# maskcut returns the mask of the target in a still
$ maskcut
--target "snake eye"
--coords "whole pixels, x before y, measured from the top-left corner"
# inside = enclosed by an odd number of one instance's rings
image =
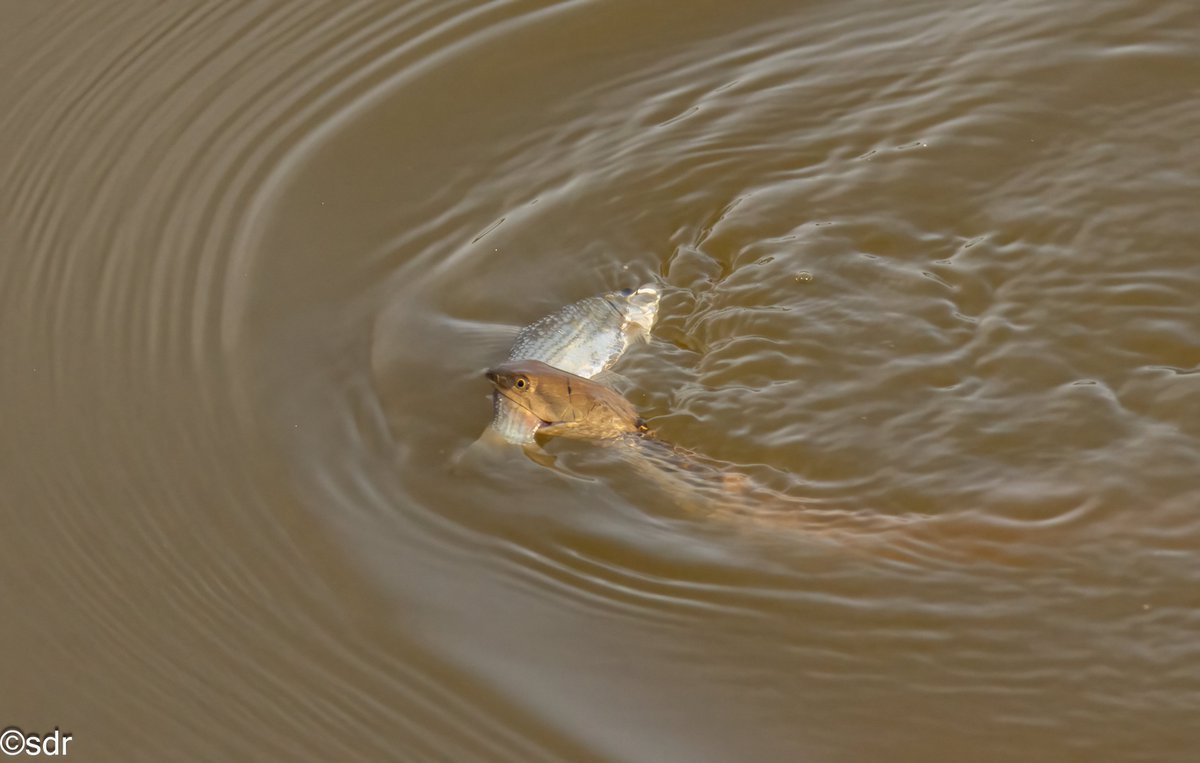
[[[526,378],[521,376],[515,380],[513,385],[515,389],[520,390],[525,390],[528,386],[528,382]]]

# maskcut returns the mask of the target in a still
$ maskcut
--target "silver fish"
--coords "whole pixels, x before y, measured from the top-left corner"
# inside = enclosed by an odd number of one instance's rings
[[[635,289],[625,289],[587,298],[568,305],[522,329],[518,334],[508,357],[508,361],[537,360],[554,367],[589,379],[612,366],[632,343],[649,335],[657,316],[660,294],[653,285],[648,284]],[[497,393],[493,393],[494,413],[491,428],[508,442],[519,444],[533,442],[540,420]]]

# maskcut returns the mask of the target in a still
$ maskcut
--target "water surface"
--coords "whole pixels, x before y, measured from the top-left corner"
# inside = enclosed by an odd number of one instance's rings
[[[640,3],[608,1],[563,3],[8,4],[2,11],[0,319],[4,534],[0,724],[73,733],[71,756],[89,760],[269,760],[538,761],[1189,761],[1200,744],[1200,514],[1200,143],[1200,20],[1191,3]],[[617,383],[663,437],[724,465],[742,487],[662,480],[611,448],[549,443],[553,462],[505,449],[480,462],[457,462],[491,415],[482,369],[504,357],[515,329],[581,296],[656,281],[665,294],[655,334],[620,361]]]

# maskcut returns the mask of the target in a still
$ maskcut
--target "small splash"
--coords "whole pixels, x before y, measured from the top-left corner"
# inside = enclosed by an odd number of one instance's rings
[[[472,244],[477,243],[505,222],[507,218],[503,217],[496,221],[474,238],[471,241]]]
[[[953,290],[955,287],[951,284],[934,273],[927,271],[922,271],[921,275],[949,289]]]
[[[683,120],[693,115],[699,111],[699,106],[692,106],[684,112],[663,122],[659,123],[658,127],[667,127]]]

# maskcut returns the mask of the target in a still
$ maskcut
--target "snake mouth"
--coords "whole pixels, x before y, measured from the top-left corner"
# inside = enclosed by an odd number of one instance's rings
[[[537,426],[539,428],[550,425],[552,422],[544,419],[537,415],[530,407],[527,400],[513,394],[510,390],[497,386],[493,393],[508,401],[513,405],[538,421]],[[491,377],[495,376],[494,372],[488,370],[487,374],[489,379],[496,381]]]

